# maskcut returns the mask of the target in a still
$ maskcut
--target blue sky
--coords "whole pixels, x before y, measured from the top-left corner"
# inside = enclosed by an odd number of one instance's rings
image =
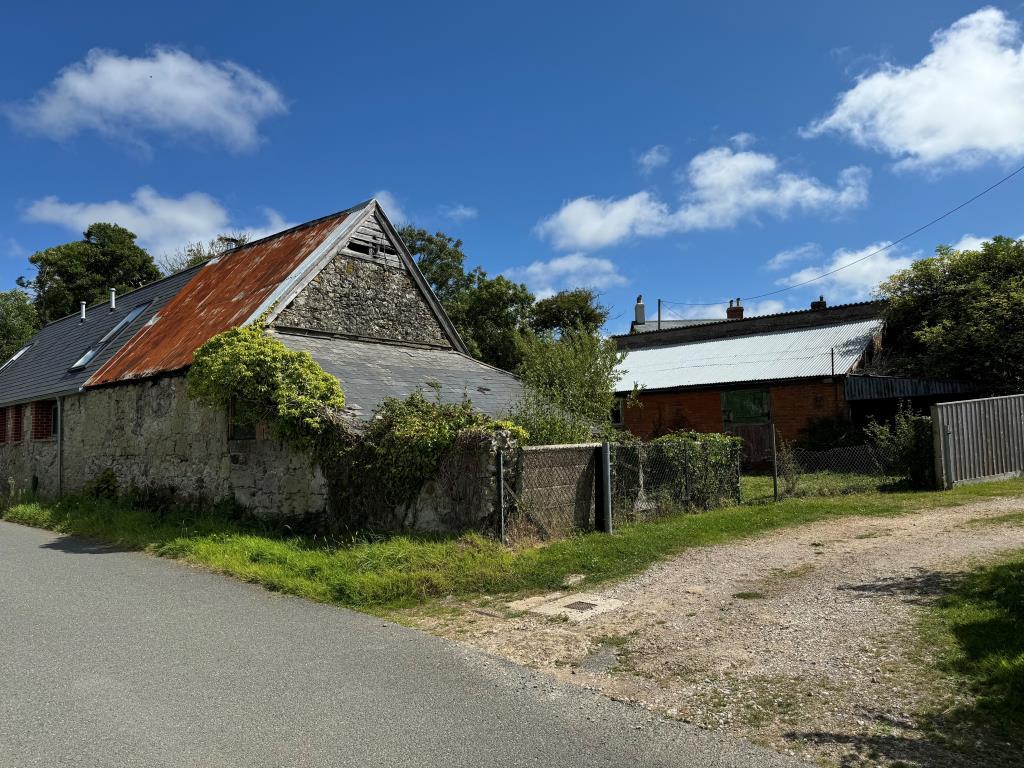
[[[0,61],[0,290],[12,287],[32,251],[77,237],[90,220],[114,220],[135,230],[154,255],[225,230],[273,231],[378,195],[394,218],[461,237],[471,262],[525,281],[539,294],[581,285],[597,287],[613,310],[609,331],[627,328],[635,295],[694,303],[760,295],[813,276],[906,233],[976,193],[1024,162],[1023,7],[958,2],[764,3],[521,3],[510,4],[341,3],[237,6],[217,3],[127,4],[8,9]],[[863,298],[884,275],[941,244],[1000,234],[1020,236],[1023,175],[901,246],[814,284],[746,304],[755,312],[801,307],[822,292],[832,303]],[[719,316],[723,308],[666,304],[666,315]]]

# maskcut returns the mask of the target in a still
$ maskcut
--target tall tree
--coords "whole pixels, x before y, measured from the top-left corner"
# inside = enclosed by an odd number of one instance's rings
[[[908,375],[971,380],[992,393],[1024,391],[1024,240],[996,237],[976,250],[957,251],[941,245],[935,257],[918,260],[907,269],[895,274],[879,288],[878,295],[886,301],[886,357],[883,363],[887,371]]]
[[[14,353],[23,347],[39,327],[38,314],[29,296],[23,290],[14,289],[0,293],[0,365],[7,361]]]
[[[467,272],[465,268],[466,257],[462,249],[462,242],[440,232],[431,235],[424,230],[405,225],[399,232],[418,265],[465,342],[471,354],[478,359],[506,370],[516,370],[521,360],[520,339],[529,328],[534,298],[526,286],[509,280],[502,276],[492,278],[479,266]]]
[[[609,312],[608,308],[599,303],[597,293],[590,289],[580,288],[572,290],[563,290],[547,298],[537,301],[533,310],[532,327],[539,333],[552,331],[560,334],[572,329],[582,329],[591,333],[595,332],[606,322]]]
[[[70,242],[40,251],[32,255],[29,260],[37,270],[34,280],[18,277],[18,285],[30,290],[34,296],[34,303],[41,322],[45,323],[75,312],[80,301],[91,303],[103,300],[110,288],[125,291],[133,289],[159,278],[161,274],[151,256],[135,243],[136,235],[123,227],[108,223],[95,223],[86,230],[82,240]]]
[[[245,244],[249,241],[249,235],[243,231],[230,234],[221,234],[205,243],[201,241],[189,242],[183,247],[170,254],[160,258],[159,265],[163,272],[168,275],[176,273],[197,265],[219,256],[227,251]]]

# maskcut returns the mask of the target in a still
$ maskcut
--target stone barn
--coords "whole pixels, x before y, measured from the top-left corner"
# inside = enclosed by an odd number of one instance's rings
[[[494,417],[505,412],[522,394],[518,378],[473,359],[378,202],[374,200],[232,249],[212,260],[47,325],[0,368],[0,489],[6,493],[34,492],[50,497],[79,490],[106,469],[112,470],[121,488],[171,488],[185,498],[223,499],[230,496],[258,516],[294,516],[323,511],[327,495],[324,477],[305,455],[291,453],[257,426],[233,423],[229,415],[204,408],[187,398],[184,378],[196,349],[216,334],[264,318],[270,333],[291,349],[306,351],[342,384],[349,410],[366,420],[386,396],[404,397],[419,389],[453,403],[468,398],[476,408]]]

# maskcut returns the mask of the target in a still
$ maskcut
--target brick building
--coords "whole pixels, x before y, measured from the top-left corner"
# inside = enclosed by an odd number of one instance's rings
[[[617,389],[620,401],[615,414],[620,426],[645,439],[680,430],[734,433],[744,438],[748,461],[757,463],[769,456],[771,423],[782,441],[797,441],[815,419],[865,420],[868,416],[890,413],[900,399],[922,402],[971,391],[964,383],[872,376],[863,373],[882,340],[881,303],[863,302],[829,307],[822,297],[806,310],[745,318],[741,300],[731,302],[725,319],[647,321],[642,296],[638,298],[630,334],[613,337],[627,355]],[[640,388],[636,404],[627,404],[625,399],[636,386]]]
[[[184,379],[196,349],[219,332],[260,321],[267,324],[267,332],[293,350],[307,352],[341,383],[352,417],[368,420],[384,397],[404,397],[419,389],[450,403],[469,398],[477,409],[494,416],[505,412],[522,394],[517,377],[474,360],[376,200],[232,249],[219,257],[48,324],[0,368],[0,494],[34,492],[49,496],[78,491],[102,472],[112,471],[121,488],[169,488],[184,498],[234,499],[261,516],[305,515],[323,510],[328,493],[321,469],[268,436],[260,426],[234,423],[229,415],[201,407],[187,396]]]

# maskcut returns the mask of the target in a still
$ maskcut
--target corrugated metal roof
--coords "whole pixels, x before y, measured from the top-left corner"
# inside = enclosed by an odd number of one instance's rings
[[[522,395],[522,385],[515,376],[480,362],[458,351],[428,348],[411,347],[331,337],[301,335],[276,331],[271,334],[292,350],[308,352],[324,370],[339,379],[346,397],[346,406],[362,419],[369,419],[385,397],[405,398],[419,389],[430,399],[436,389],[443,402],[457,403],[468,397],[477,409],[493,417],[503,415]]]
[[[926,396],[937,396],[974,393],[978,388],[970,382],[951,380],[923,379],[914,378],[870,375],[853,375],[846,379],[844,385],[845,399],[849,401],[862,400],[893,399]]]
[[[836,373],[846,373],[858,360],[881,327],[881,320],[862,321],[771,332],[705,341],[673,344],[629,351],[623,365],[625,370],[617,384],[618,391],[630,391],[635,384],[651,390],[720,384],[808,377],[829,376],[832,371],[834,349]]]
[[[194,277],[199,268],[194,267],[119,296],[116,310],[111,312],[106,302],[87,309],[85,323],[81,322],[77,314],[52,322],[41,329],[31,341],[31,347],[17,360],[0,371],[0,406],[77,392],[87,379],[109,360],[121,347],[177,294],[180,289]],[[107,343],[84,368],[73,371],[69,369],[135,308],[146,304],[146,309],[132,322]]]
[[[195,350],[216,334],[243,324],[267,308],[285,281],[301,272],[300,268],[333,233],[366,204],[285,231],[235,249],[205,264],[153,321],[140,331],[111,359],[85,383],[88,387],[141,378],[182,369],[191,364]]]

